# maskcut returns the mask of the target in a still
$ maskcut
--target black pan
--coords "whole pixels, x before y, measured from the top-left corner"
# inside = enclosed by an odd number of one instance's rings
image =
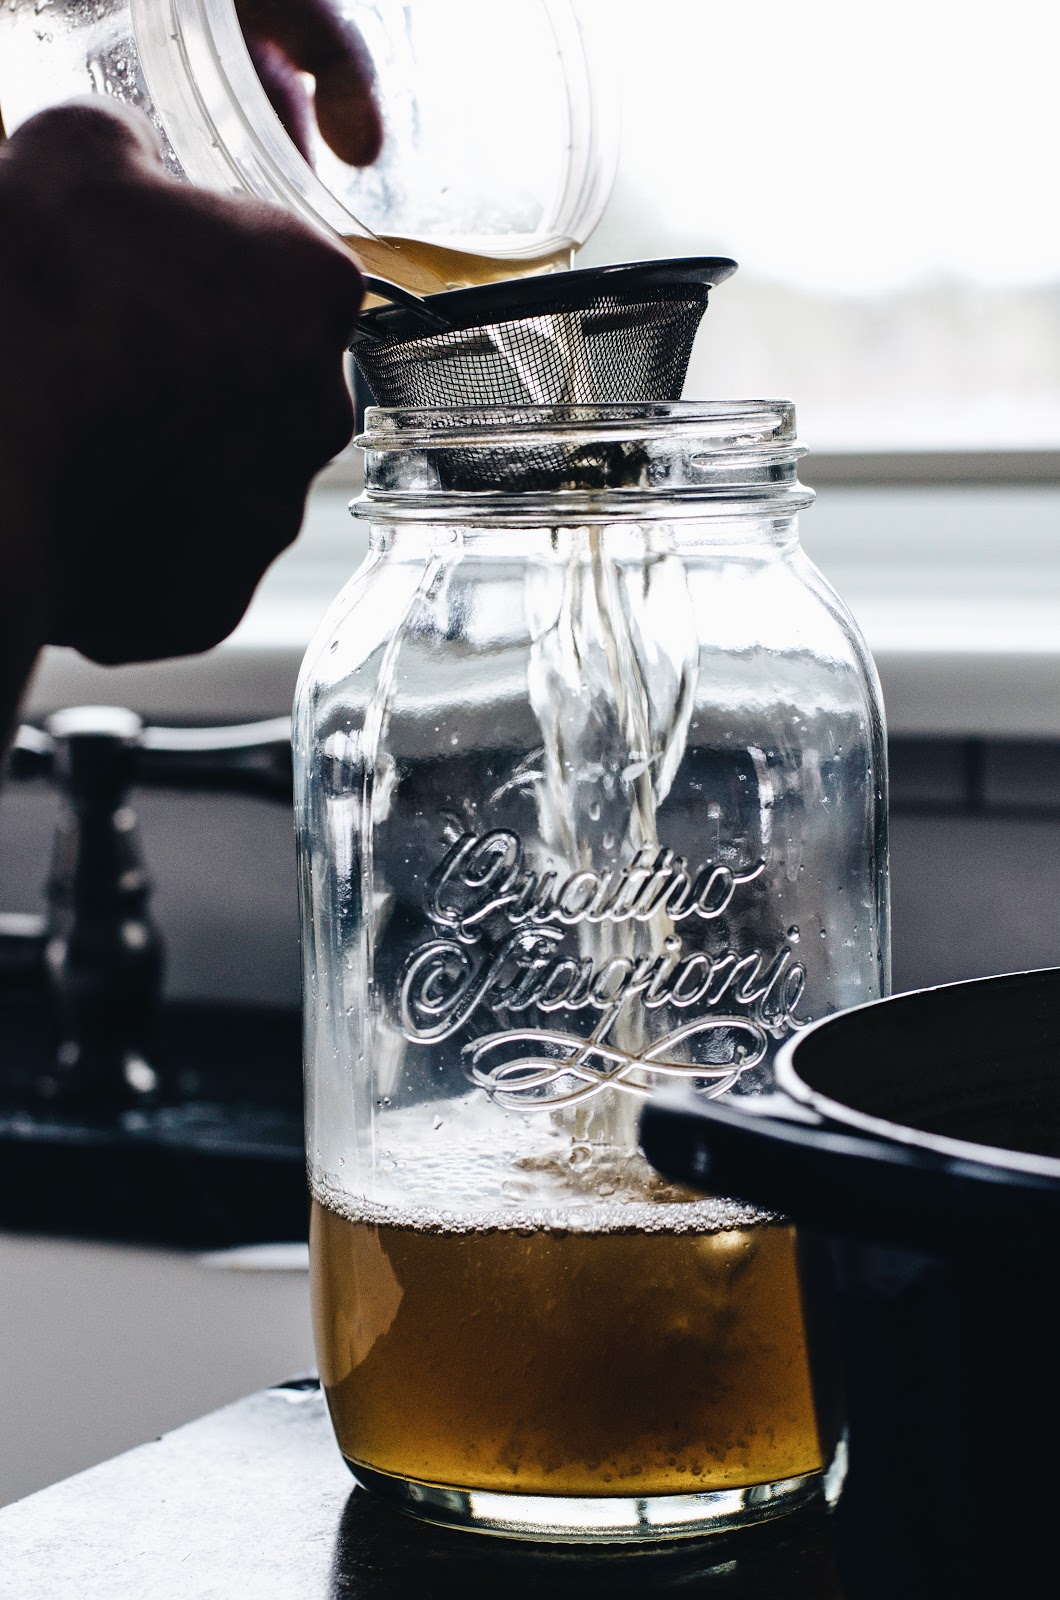
[[[783,1212],[799,1223],[804,1305],[815,1366],[839,1361],[845,1394],[851,1469],[840,1513],[852,1595],[1000,1593],[1053,1551],[1060,1499],[1060,968],[975,981],[896,997],[822,1020],[788,1043],[777,1062],[778,1093],[761,1099],[648,1103],[641,1125],[647,1156],[668,1176],[712,1192],[731,1194]]]

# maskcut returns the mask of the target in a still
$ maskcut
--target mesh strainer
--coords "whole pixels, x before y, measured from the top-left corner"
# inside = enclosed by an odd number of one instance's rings
[[[692,346],[712,286],[730,276],[737,264],[725,258],[691,258],[588,269],[443,293],[422,299],[371,278],[368,287],[393,303],[360,316],[351,348],[361,372],[379,405],[421,408],[614,403],[679,400]]]

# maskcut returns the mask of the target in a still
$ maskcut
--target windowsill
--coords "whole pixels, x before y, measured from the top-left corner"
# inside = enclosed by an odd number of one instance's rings
[[[883,684],[889,729],[893,735],[1060,738],[1060,487],[997,473],[977,484],[842,483],[836,457],[809,458],[804,476],[821,489],[818,503],[802,520],[805,547],[854,612],[874,654]],[[270,570],[246,619],[229,641],[207,656],[127,668],[98,668],[69,651],[49,651],[34,683],[25,714],[36,718],[61,705],[89,701],[128,704],[155,721],[198,722],[238,721],[275,716],[289,709],[301,657],[330,600],[361,561],[365,538],[345,509],[354,485],[347,465],[331,469],[315,490],[300,542]]]

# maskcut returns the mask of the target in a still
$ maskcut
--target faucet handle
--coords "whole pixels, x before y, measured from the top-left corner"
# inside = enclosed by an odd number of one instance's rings
[[[292,791],[291,718],[286,716],[242,725],[198,728],[147,727],[142,730],[136,782],[154,787],[247,793],[291,803]]]
[[[30,724],[25,724],[18,727],[8,751],[5,764],[7,776],[17,780],[50,777],[53,768],[54,758],[54,742],[48,732]]]
[[[131,782],[146,787],[245,793],[290,803],[292,786],[290,716],[243,724],[192,728],[146,726],[130,712],[113,707],[79,707],[53,714],[43,729],[26,723],[18,729],[8,754],[8,775],[18,781],[64,775],[56,768],[57,738],[77,737],[83,758],[87,752],[86,739],[113,738],[136,751]],[[106,754],[97,748],[106,766],[116,752]]]

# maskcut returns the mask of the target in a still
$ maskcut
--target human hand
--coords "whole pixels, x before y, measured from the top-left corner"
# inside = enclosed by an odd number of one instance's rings
[[[382,123],[374,92],[374,71],[367,51],[356,26],[342,18],[334,0],[236,0],[236,9],[254,65],[271,102],[293,142],[308,159],[311,106],[302,75],[309,72],[315,79],[313,106],[321,136],[341,159],[353,166],[369,166],[378,156],[382,142]]]
[[[40,642],[71,645],[101,663],[149,659],[204,650],[237,624],[266,566],[297,535],[310,478],[350,437],[352,415],[341,355],[361,300],[361,279],[351,259],[291,216],[259,202],[198,192],[163,175],[153,132],[140,114],[96,101],[56,108],[27,121],[0,150],[0,551],[5,575],[18,574],[25,602],[6,605],[14,623],[39,613]]]

